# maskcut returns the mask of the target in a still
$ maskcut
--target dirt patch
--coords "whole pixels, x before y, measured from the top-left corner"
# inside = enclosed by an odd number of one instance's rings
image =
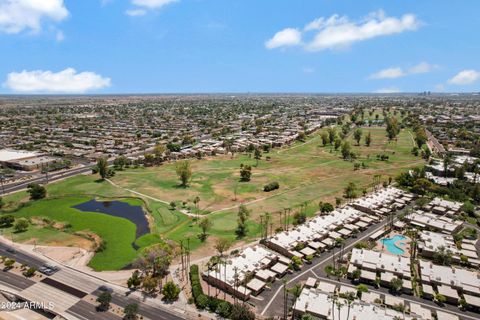
[[[89,241],[90,245],[90,248],[88,248],[92,251],[96,251],[101,246],[103,241],[101,237],[94,233],[89,231],[77,231],[79,232],[75,232],[74,234],[85,239]]]

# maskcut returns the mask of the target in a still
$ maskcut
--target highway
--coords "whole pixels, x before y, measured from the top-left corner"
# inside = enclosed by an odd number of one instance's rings
[[[27,181],[21,182],[5,185],[0,190],[3,194],[7,194],[12,193],[23,190],[27,188],[28,184],[33,183],[43,184],[47,184],[47,180],[45,176],[42,177],[31,179]],[[92,168],[91,166],[85,166],[85,167],[69,169],[60,173],[53,173],[48,176],[48,183],[52,182],[69,177],[77,175],[91,172]]]
[[[97,288],[103,285],[110,287],[114,290],[112,294],[112,302],[122,308],[131,303],[136,303],[140,306],[138,314],[146,318],[164,320],[178,320],[185,319],[184,315],[176,313],[172,310],[147,304],[138,297],[130,296],[126,296],[124,292],[115,288],[107,283],[101,280],[70,268],[60,267],[60,270],[54,276],[57,281],[63,273],[65,277],[64,284],[72,286],[73,283],[83,283],[91,285],[93,283],[96,289],[86,293],[97,296],[101,293]],[[94,305],[82,300],[69,309],[67,312],[80,319],[121,319],[111,313],[99,312],[97,313]],[[4,243],[0,243],[0,255],[10,258],[15,259],[17,262],[38,268],[48,261],[43,260],[19,250],[13,253],[6,250],[12,247]],[[21,291],[32,286],[35,282],[24,277],[8,272],[0,271],[0,283],[15,290]],[[94,311],[95,317],[92,317]]]
[[[67,314],[68,313],[80,319],[87,320],[95,319],[96,320],[118,320],[122,319],[122,318],[110,312],[97,312],[96,308],[97,307],[87,302],[82,300],[67,310]]]
[[[27,181],[9,184],[2,187],[0,187],[0,195],[4,194],[8,194],[27,189],[28,184],[33,183],[43,184],[44,185],[58,180],[70,177],[81,174],[92,173],[92,168],[96,165],[91,163],[89,164],[85,164],[85,166],[77,168],[72,168],[65,171],[59,172],[55,172],[49,173],[48,178],[48,182],[44,174],[40,177],[31,179]],[[124,155],[127,157],[137,157],[142,155],[153,150],[153,148],[150,148],[140,152],[136,152],[129,154]],[[114,159],[111,158],[107,161],[108,165],[113,165]]]
[[[19,275],[6,271],[1,270],[0,273],[0,284],[1,284],[12,289],[20,291],[25,289],[36,283],[35,281],[29,279]]]

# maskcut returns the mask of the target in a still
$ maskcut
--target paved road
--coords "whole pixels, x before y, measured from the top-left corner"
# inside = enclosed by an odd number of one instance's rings
[[[80,319],[87,320],[93,320],[91,319],[100,320],[121,320],[122,318],[110,312],[97,312],[95,306],[85,301],[82,300],[76,304],[66,311],[68,313]]]
[[[349,279],[343,279],[339,281],[326,278],[324,270],[325,266],[332,263],[332,258],[339,255],[338,248],[335,253],[331,251],[322,253],[319,257],[315,258],[311,265],[304,265],[301,271],[288,275],[283,278],[287,280],[287,289],[297,283],[304,282],[310,277],[314,277],[323,281],[333,282],[339,284],[352,285]],[[271,290],[265,291],[256,299],[252,301],[257,308],[257,312],[265,316],[283,316],[283,285],[282,281],[276,281],[272,286]],[[445,306],[441,307],[431,301],[413,296],[407,295],[403,295],[400,297],[408,302],[413,302],[435,310],[440,310],[452,313],[458,316],[462,319],[469,320],[480,319],[479,315],[475,313],[462,311],[456,306],[446,304]],[[348,238],[345,243],[344,255],[357,243],[363,240],[368,239],[370,235],[383,228],[389,221],[384,221],[370,227],[365,231],[361,233],[355,238]],[[385,294],[389,294],[388,289],[384,288],[378,289],[370,286],[369,290]],[[290,307],[293,303],[291,300],[288,302]]]
[[[165,307],[155,306],[146,303],[137,297],[131,296],[127,296],[122,292],[114,289],[112,302],[122,308],[131,303],[137,303],[139,306],[139,314],[149,319],[170,320],[181,320],[186,318],[182,315],[177,313],[173,310],[169,310]],[[7,251],[10,246],[0,242],[0,255],[17,260],[17,262],[38,268],[42,266],[46,261],[18,250],[14,253]],[[0,283],[5,285],[13,289],[20,291],[27,288],[36,283],[33,281],[21,276],[6,272],[0,271]],[[101,280],[63,266],[58,273],[63,272],[68,274],[67,281],[62,281],[67,285],[74,283],[95,283],[99,286],[104,285],[109,286],[109,284]],[[92,309],[85,308],[83,304],[78,305],[80,306],[75,305],[73,311],[86,319],[97,319],[92,317],[91,313]],[[98,296],[101,292],[97,290],[91,294]],[[55,277],[57,281],[60,277]],[[90,304],[93,308],[96,306]]]
[[[6,250],[13,247],[3,243],[0,243],[0,255],[3,256],[14,259],[18,262],[22,264],[26,264],[33,267],[37,268],[37,269],[42,266],[42,265],[46,262],[36,257],[28,255],[27,254],[20,251],[13,253]]]
[[[50,183],[62,179],[86,173],[91,173],[92,169],[95,165],[93,164],[86,164],[84,167],[68,169],[68,170],[61,172],[53,172],[49,174],[48,179],[48,183]],[[47,184],[47,179],[43,176],[38,178],[34,178],[24,182],[15,183],[3,186],[3,188],[0,188],[0,194],[6,194],[13,193],[18,191],[25,190],[30,183]],[[144,151],[131,153],[124,156],[131,157],[135,157],[143,155],[145,152],[149,152],[153,150],[153,148],[149,148]],[[108,162],[109,165],[113,165],[114,159],[109,159]]]
[[[1,270],[3,271],[0,271],[0,284],[2,284],[7,287],[20,291],[25,289],[36,283],[35,281],[29,279],[11,272],[5,271]]]
[[[13,183],[14,184],[5,185],[2,190],[0,187],[0,194],[7,194],[12,193],[26,189],[29,183],[47,184],[47,179],[43,176],[38,178],[31,179],[25,182]],[[61,173],[51,173],[49,176],[48,183],[52,182],[69,177],[85,173],[91,172],[91,166],[86,166],[88,167],[75,168],[65,171]]]

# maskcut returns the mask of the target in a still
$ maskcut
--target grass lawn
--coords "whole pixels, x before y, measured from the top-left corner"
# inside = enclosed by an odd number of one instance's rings
[[[199,206],[202,214],[208,213],[212,223],[207,242],[210,246],[203,246],[198,237],[201,231],[197,223],[191,218],[176,210],[171,210],[168,205],[145,197],[141,201],[150,213],[152,234],[143,236],[136,243],[142,247],[159,242],[159,235],[178,242],[190,238],[191,249],[211,248],[212,239],[223,237],[235,240],[238,206],[243,203],[251,210],[247,236],[241,241],[250,242],[260,235],[260,215],[268,212],[272,214],[273,230],[280,226],[280,212],[285,208],[293,208],[292,215],[302,203],[307,203],[307,215],[312,216],[317,210],[319,201],[335,202],[335,197],[341,197],[345,186],[350,182],[355,182],[360,194],[362,189],[372,187],[373,175],[380,174],[383,182],[401,172],[424,163],[422,159],[411,154],[414,143],[411,133],[403,129],[395,141],[388,141],[384,127],[364,127],[362,140],[358,147],[351,134],[347,139],[351,141],[352,149],[359,157],[354,161],[365,164],[365,168],[354,170],[354,162],[341,160],[340,150],[335,151],[331,145],[322,146],[320,133],[314,134],[304,143],[299,142],[288,148],[274,149],[269,154],[264,154],[257,168],[256,160],[244,154],[221,156],[200,160],[191,160],[193,175],[189,188],[180,187],[173,162],[157,167],[130,169],[117,172],[112,179],[120,188],[105,182],[97,182],[98,176],[79,176],[48,185],[48,197],[68,196],[68,203],[63,199],[42,200],[28,207],[20,209],[18,215],[51,215],[54,220],[71,222],[76,230],[88,229],[98,234],[107,241],[107,250],[96,255],[91,264],[95,269],[119,269],[135,257],[135,252],[130,245],[134,238],[135,227],[128,220],[92,213],[86,220],[86,214],[71,208],[73,199],[85,202],[94,196],[107,197],[132,197],[131,193],[121,188],[130,189],[167,202],[175,201],[179,209],[183,208],[183,202],[195,212],[193,200],[198,195],[201,200]],[[252,165],[252,178],[250,182],[239,182],[240,163]],[[267,193],[263,191],[263,185],[273,181],[279,182],[281,189]],[[369,131],[372,137],[371,147],[365,147],[364,138]],[[5,197],[6,202],[21,200],[20,194]],[[385,154],[390,157],[386,162],[378,160],[376,154]],[[133,199],[133,203],[140,204],[138,199]],[[105,221],[95,219],[110,219]]]
[[[136,252],[131,245],[135,240],[135,225],[128,220],[94,212],[82,212],[71,207],[90,200],[90,198],[84,197],[70,197],[58,199],[46,199],[39,201],[32,202],[14,214],[17,217],[46,217],[59,222],[70,222],[72,232],[83,231],[90,231],[100,236],[106,244],[106,249],[101,252],[96,253],[89,265],[96,270],[117,270],[122,268],[133,260],[136,256]]]

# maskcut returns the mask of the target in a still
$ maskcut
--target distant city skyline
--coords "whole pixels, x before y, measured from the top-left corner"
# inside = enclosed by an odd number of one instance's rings
[[[446,0],[407,1],[397,2],[382,0],[363,2],[352,0],[304,0],[300,3],[290,0],[230,0],[91,0],[87,1],[59,0],[0,0],[0,34],[2,63],[0,67],[0,94],[101,94],[184,93],[337,93],[480,92],[480,43],[475,40],[475,31],[480,29],[480,22],[477,16],[480,2],[471,0],[454,3]]]

